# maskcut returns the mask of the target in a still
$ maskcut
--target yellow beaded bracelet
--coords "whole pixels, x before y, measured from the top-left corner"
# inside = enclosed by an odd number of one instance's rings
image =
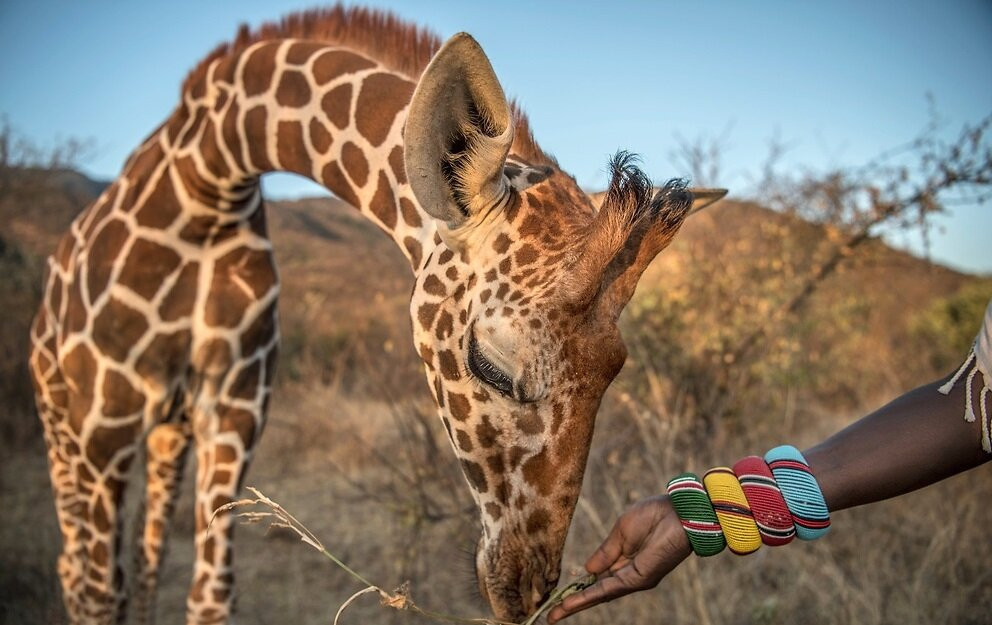
[[[712,469],[705,474],[703,481],[724,534],[729,549],[742,556],[755,551],[763,544],[751,510],[737,477],[731,469],[726,467],[718,467]]]

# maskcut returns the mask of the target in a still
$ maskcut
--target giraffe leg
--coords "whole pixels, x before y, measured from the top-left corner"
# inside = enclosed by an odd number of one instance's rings
[[[230,406],[220,403],[211,421],[217,424],[209,436],[199,437],[200,427],[194,427],[198,434],[196,439],[197,479],[195,512],[196,534],[193,584],[187,602],[187,623],[201,625],[227,622],[232,609],[233,573],[233,524],[231,514],[220,514],[210,523],[215,510],[235,499],[248,466],[255,441],[264,421],[264,407],[261,403],[250,408]]]
[[[134,589],[134,605],[135,623],[150,624],[155,621],[155,601],[158,583],[158,576],[164,555],[169,528],[185,467],[191,434],[188,423],[165,423],[154,427],[146,437],[146,487],[143,517],[136,525],[138,536],[136,554],[136,583]]]
[[[64,599],[70,622],[89,625],[122,623],[125,616],[125,597],[122,570],[119,559],[121,536],[121,514],[128,470],[135,455],[140,424],[115,428],[97,427],[85,437],[85,443],[77,445],[73,436],[63,449],[76,449],[61,460],[65,463],[52,471],[68,471],[65,480],[56,484],[64,539],[63,552],[59,560],[59,573],[62,580]],[[101,449],[100,453],[87,456],[77,452],[81,448]]]

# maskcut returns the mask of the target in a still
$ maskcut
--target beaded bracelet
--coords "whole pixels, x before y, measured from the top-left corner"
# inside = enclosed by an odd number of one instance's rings
[[[767,452],[764,458],[781,490],[784,499],[793,518],[797,536],[803,540],[813,540],[825,534],[829,529],[830,522],[828,509],[819,486],[802,454],[794,446],[782,445]]]
[[[726,543],[723,532],[712,505],[704,487],[698,476],[692,473],[682,473],[668,482],[667,489],[672,504],[688,537],[692,549],[699,556],[705,557],[715,555],[722,551]]]
[[[704,475],[703,482],[721,527],[729,549],[740,556],[755,552],[762,544],[761,537],[750,507],[736,475],[729,467],[718,467],[710,470]]]
[[[770,546],[779,546],[787,544],[792,541],[796,534],[794,522],[780,489],[769,467],[760,456],[748,456],[735,463],[733,468],[752,511],[762,542]]]

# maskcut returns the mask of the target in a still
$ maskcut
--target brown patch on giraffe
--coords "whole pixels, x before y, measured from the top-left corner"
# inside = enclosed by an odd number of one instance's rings
[[[318,85],[323,85],[342,75],[355,73],[375,66],[374,62],[362,56],[351,52],[338,50],[324,52],[314,62],[312,66],[312,73]]]
[[[110,427],[98,426],[91,431],[87,439],[85,450],[86,457],[97,470],[102,471],[107,468],[118,452],[127,447],[136,447],[136,440],[141,428],[140,421],[126,424],[120,427]]]
[[[508,250],[512,241],[509,236],[504,233],[500,233],[493,242],[493,248],[496,253],[503,254]]]
[[[455,420],[463,422],[469,418],[471,411],[471,406],[469,400],[463,395],[458,393],[448,392],[448,404],[451,415]]]
[[[447,248],[445,248],[438,257],[438,261],[440,265],[445,265],[453,259],[454,255],[453,251]]]
[[[518,266],[531,264],[537,260],[538,256],[538,252],[531,244],[524,244],[514,253],[514,260]]]
[[[501,283],[496,293],[496,298],[499,300],[503,300],[506,296],[509,291],[509,284],[504,282],[505,283]]]
[[[436,315],[439,309],[439,304],[425,303],[420,306],[418,310],[418,319],[425,330],[430,330]]]
[[[531,435],[540,434],[544,429],[544,424],[537,410],[528,410],[517,418],[516,423],[518,429],[523,433],[527,435]]]
[[[510,199],[505,208],[504,212],[507,222],[512,224],[518,214],[521,203],[520,194],[515,191],[511,191],[510,195]]]
[[[402,196],[399,201],[400,209],[404,222],[412,228],[418,228],[422,226],[422,222],[419,214],[413,202]]]
[[[453,333],[453,317],[447,310],[443,310],[439,315],[437,325],[435,329],[435,334],[438,339],[444,339],[450,337]]]
[[[269,43],[261,46],[253,52],[245,64],[243,70],[242,83],[245,93],[249,97],[263,93],[269,88],[276,69],[276,56],[279,45],[278,43]]]
[[[459,448],[463,451],[467,453],[471,452],[473,448],[473,445],[470,437],[466,431],[458,429],[460,430],[456,430],[457,440]]]
[[[414,89],[414,83],[393,74],[383,73],[375,73],[364,79],[358,96],[355,115],[357,129],[372,145],[377,147],[385,141],[398,113],[410,103]]]
[[[149,328],[148,322],[144,315],[124,303],[115,297],[111,297],[93,320],[92,338],[94,343],[99,350],[111,358],[119,362],[123,362],[136,342],[146,333]]]
[[[333,142],[332,136],[318,119],[315,117],[310,120],[309,129],[311,141],[315,149],[322,155],[327,153]]]
[[[349,141],[342,147],[341,160],[345,170],[351,177],[357,187],[364,187],[368,180],[369,172],[369,164],[362,150],[356,145]]]
[[[125,171],[128,177],[132,179],[142,175],[147,175],[156,169],[161,163],[164,157],[164,152],[162,147],[158,141],[153,141],[140,148],[141,151],[129,159],[125,166]],[[174,116],[179,119],[180,125],[186,121],[185,115]]]
[[[476,426],[476,437],[480,445],[484,448],[489,448],[496,444],[498,439],[498,430],[492,424],[488,415],[483,414],[482,419],[480,424]]]
[[[389,165],[393,172],[397,183],[402,185],[407,182],[404,159],[404,150],[402,145],[396,145],[391,151],[388,158]]]
[[[515,470],[520,464],[524,456],[527,452],[527,449],[523,447],[515,445],[509,450],[508,457],[509,466],[510,470]]]
[[[423,288],[425,292],[435,296],[442,297],[446,295],[447,291],[442,281],[434,274],[430,274],[423,280]]]
[[[422,250],[420,242],[412,237],[408,236],[403,239],[403,243],[409,255],[412,265],[416,268],[420,266],[421,262]]]
[[[527,215],[524,219],[519,229],[520,236],[523,238],[533,239],[538,237],[542,228],[541,220],[533,213]]]
[[[502,515],[502,507],[494,502],[487,502],[485,505],[485,511],[494,521],[498,521]]]
[[[547,510],[543,508],[536,508],[528,517],[526,523],[526,531],[530,536],[544,531],[547,529],[550,522],[550,516]]]
[[[206,300],[204,319],[208,325],[216,327],[234,327],[238,325],[250,303],[262,297],[277,281],[271,253],[267,251],[244,248],[238,248],[224,255],[216,261],[210,292]]]
[[[162,175],[156,184],[154,189],[147,199],[145,203],[135,214],[135,219],[139,225],[155,229],[164,229],[173,223],[182,212],[182,208],[176,196],[171,178],[166,175]]]
[[[433,360],[434,352],[428,345],[424,344],[420,344],[419,351],[421,358],[432,371],[433,369]]]
[[[187,262],[181,270],[171,290],[163,299],[158,311],[159,316],[164,322],[176,321],[191,314],[194,306],[198,284],[199,262]]]
[[[346,128],[350,122],[351,114],[352,87],[350,83],[346,83],[331,90],[324,95],[321,101],[321,108],[335,126],[340,129]]]
[[[476,491],[480,493],[485,493],[488,489],[488,485],[484,471],[480,465],[472,461],[465,459],[461,459],[462,468],[469,482]]]
[[[286,53],[286,62],[298,65],[304,65],[314,53],[320,50],[323,46],[321,44],[310,42],[294,42]]]
[[[103,409],[103,414],[113,417],[130,416],[141,410],[144,404],[144,396],[134,388],[125,376],[112,369],[105,370],[102,393],[104,398]]]
[[[163,381],[171,381],[185,369],[189,360],[191,333],[187,328],[170,333],[157,333],[135,364],[135,370],[143,377]]]
[[[393,230],[397,223],[397,212],[395,199],[392,188],[388,179],[384,172],[380,170],[376,191],[369,205],[370,210],[383,224],[389,230]]]
[[[359,199],[352,187],[337,163],[331,160],[324,168],[322,172],[322,179],[325,185],[339,197],[352,206],[358,208],[361,204]]]
[[[267,111],[265,105],[258,105],[249,110],[245,117],[245,132],[248,137],[261,138],[267,136]],[[256,170],[263,171],[270,171],[275,168],[268,156],[265,140],[249,140],[248,144],[250,161]]]
[[[215,178],[222,179],[228,179],[231,175],[231,170],[224,155],[219,149],[217,139],[218,130],[215,125],[211,120],[207,120],[202,135],[200,143],[200,151],[206,166],[209,171]]]
[[[511,257],[507,257],[502,260],[498,266],[499,273],[503,275],[509,275],[512,265]]]
[[[195,244],[202,244],[211,234],[217,224],[216,217],[209,215],[198,215],[190,218],[180,231],[178,236],[184,241]]]
[[[486,462],[490,472],[501,475],[505,472],[505,462],[502,454],[498,452],[487,457]]]
[[[310,102],[311,96],[311,90],[306,78],[302,72],[295,70],[285,70],[280,78],[280,81],[276,90],[276,101],[280,106],[292,108],[301,108]]]
[[[260,384],[261,368],[261,361],[258,359],[253,359],[250,364],[241,367],[229,389],[229,394],[233,397],[245,399],[255,399]]]
[[[550,461],[548,448],[544,446],[541,451],[524,462],[522,469],[522,473],[525,480],[532,486],[543,496],[547,496],[552,492],[555,480],[554,470]]]
[[[227,146],[233,157],[237,167],[243,171],[245,168],[245,162],[242,154],[241,131],[239,120],[239,115],[240,109],[238,101],[234,99],[231,104],[221,123],[222,134],[224,142]]]
[[[251,449],[254,443],[256,432],[257,423],[254,414],[246,410],[228,405],[224,403],[218,403],[217,408],[217,413],[220,431],[224,432],[233,431],[239,434],[245,449]]]
[[[240,460],[240,456],[233,446],[224,444],[215,445],[214,451],[215,455],[215,462],[226,464],[237,462]]]
[[[458,366],[457,361],[453,353],[449,349],[438,352],[439,369],[442,375],[449,380],[458,380],[462,377]]]
[[[145,299],[150,301],[162,286],[163,281],[175,271],[179,266],[181,258],[174,250],[153,242],[139,238],[132,245],[124,265],[118,277],[118,282],[127,287]]]
[[[112,219],[100,229],[89,246],[87,257],[87,284],[89,296],[91,303],[105,290],[116,259],[130,234],[127,225],[119,219]]]
[[[312,173],[312,162],[304,140],[302,123],[295,121],[279,121],[277,129],[277,147],[278,157],[282,166],[289,170],[310,177]]]
[[[270,342],[276,330],[275,320],[277,303],[274,300],[266,309],[259,313],[257,317],[251,322],[245,332],[241,335],[240,344],[241,353],[246,355],[251,353]]]
[[[458,279],[459,275],[457,268],[451,265],[445,272],[446,277],[451,281],[455,281]]]

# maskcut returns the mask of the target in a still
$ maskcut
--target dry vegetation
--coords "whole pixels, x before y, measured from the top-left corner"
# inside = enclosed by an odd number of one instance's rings
[[[814,442],[908,388],[950,371],[967,348],[992,289],[992,281],[962,274],[895,251],[871,237],[872,219],[917,220],[938,209],[940,193],[925,197],[912,188],[865,187],[869,175],[890,180],[876,170],[787,182],[759,204],[727,201],[692,219],[675,243],[651,268],[621,323],[632,356],[603,401],[583,493],[566,550],[564,580],[569,578],[628,503],[659,490],[669,476],[688,467],[698,470],[786,441],[802,446]],[[281,373],[270,422],[248,481],[289,508],[340,557],[369,578],[388,586],[413,578],[417,604],[467,615],[483,615],[470,570],[477,529],[471,499],[439,425],[410,342],[406,303],[411,282],[402,256],[374,228],[331,199],[272,204],[269,219],[284,282]],[[581,623],[669,623],[985,623],[992,612],[991,480],[988,466],[897,500],[837,514],[833,533],[819,542],[764,550],[745,559],[726,554],[702,562],[692,558],[657,588],[573,619]],[[0,535],[0,622],[63,623],[54,569],[59,543],[39,428],[30,406],[24,363],[26,327],[37,301],[42,258],[95,185],[78,175],[25,156],[7,148],[0,177],[0,301],[4,301],[1,354],[0,494],[5,510]],[[330,623],[336,607],[360,587],[287,532],[262,533],[242,528],[237,533],[238,610],[240,623]],[[192,508],[188,474],[158,600],[160,623],[181,622],[192,557]],[[426,623],[416,616],[383,611],[372,597],[350,609],[343,623]],[[944,170],[964,175],[938,147],[915,144],[914,154],[941,153]],[[908,178],[924,188],[933,181],[915,169]],[[937,186],[960,188],[959,181],[936,180]]]

